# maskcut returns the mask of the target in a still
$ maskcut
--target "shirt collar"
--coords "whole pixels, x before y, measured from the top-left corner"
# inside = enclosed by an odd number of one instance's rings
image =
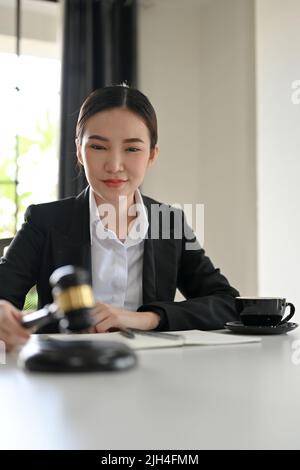
[[[137,189],[134,194],[135,205],[137,210],[137,215],[135,219],[130,223],[129,228],[129,232],[127,238],[124,243],[124,246],[129,247],[137,244],[144,240],[146,236],[148,229],[149,225],[146,207],[145,206],[139,189]],[[90,187],[89,194],[89,200],[90,222],[90,239],[92,245],[93,239],[92,235],[93,233],[93,227],[96,222],[97,226],[97,230],[106,235],[104,238],[112,238],[116,240],[121,243],[116,237],[112,231],[105,228],[100,218],[94,194]]]

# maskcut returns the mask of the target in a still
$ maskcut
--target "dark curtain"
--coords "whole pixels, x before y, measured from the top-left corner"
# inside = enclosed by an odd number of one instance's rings
[[[79,172],[76,162],[75,129],[80,107],[86,96],[93,90],[107,85],[118,84],[124,81],[131,86],[137,87],[136,62],[136,0],[64,0],[63,58],[62,71],[61,126],[59,174],[59,198],[77,195],[87,184],[84,174]]]

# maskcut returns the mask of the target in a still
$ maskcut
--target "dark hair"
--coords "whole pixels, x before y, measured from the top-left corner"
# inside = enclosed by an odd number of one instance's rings
[[[108,86],[94,91],[87,97],[82,105],[80,110],[76,128],[76,137],[81,144],[87,120],[98,112],[118,107],[123,107],[133,112],[141,117],[149,130],[150,138],[150,149],[154,148],[158,138],[156,113],[148,98],[141,92],[124,84],[120,85]]]

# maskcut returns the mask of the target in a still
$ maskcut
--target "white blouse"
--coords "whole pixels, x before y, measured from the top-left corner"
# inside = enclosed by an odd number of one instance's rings
[[[135,193],[135,203],[138,207],[137,217],[130,224],[127,238],[123,242],[119,240],[113,231],[105,228],[100,218],[93,191],[90,187],[89,196],[90,221],[91,256],[92,266],[92,284],[95,300],[132,311],[136,311],[139,306],[143,304],[143,266],[144,240],[147,233],[149,224],[146,210],[139,189]]]

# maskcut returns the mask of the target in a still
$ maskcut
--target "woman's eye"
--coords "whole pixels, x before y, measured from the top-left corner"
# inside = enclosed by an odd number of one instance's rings
[[[140,151],[140,149],[132,147],[131,147],[126,150],[129,150],[131,152],[135,152]]]
[[[91,148],[96,150],[100,150],[105,149],[105,147],[95,144],[91,144]]]

